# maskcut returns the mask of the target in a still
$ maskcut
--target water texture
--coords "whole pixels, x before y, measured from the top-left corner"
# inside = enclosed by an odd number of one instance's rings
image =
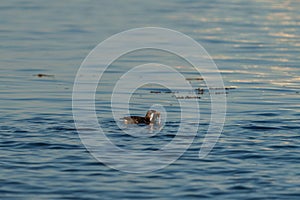
[[[92,1],[51,1],[16,0],[0,2],[0,59],[0,156],[0,199],[178,199],[299,199],[300,193],[300,77],[300,17],[299,13],[300,2],[293,0],[261,0],[247,1],[243,0],[231,1],[216,0],[192,1]],[[72,91],[74,79],[82,61],[97,44],[112,35],[128,29],[149,26],[170,28],[188,35],[204,46],[219,68],[227,90],[227,108],[226,121],[221,137],[212,152],[205,159],[199,159],[198,154],[209,123],[210,109],[209,91],[202,80],[192,80],[191,84],[195,87],[203,88],[200,93],[199,105],[201,113],[198,132],[190,148],[174,163],[157,171],[139,174],[132,174],[109,168],[92,157],[81,142],[75,127],[72,112]],[[134,66],[155,61],[176,67],[190,78],[199,76],[185,61],[170,54],[151,50],[134,53],[121,57],[111,65],[99,85],[96,95],[96,110],[99,121],[110,140],[120,147],[129,150],[154,151],[171,141],[175,136],[179,122],[180,108],[177,100],[170,91],[157,85],[146,85],[138,89],[132,96],[129,107],[132,114],[144,115],[149,106],[157,103],[162,104],[169,115],[162,130],[153,137],[134,138],[123,133],[112,118],[110,103],[110,96],[113,85],[123,72]]]

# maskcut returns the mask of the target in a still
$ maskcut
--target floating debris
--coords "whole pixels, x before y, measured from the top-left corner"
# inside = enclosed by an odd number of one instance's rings
[[[174,97],[177,99],[201,99],[201,96],[205,94],[205,93],[212,94],[216,95],[229,94],[228,90],[232,90],[237,88],[233,86],[229,86],[227,87],[216,87],[214,88],[212,87],[208,89],[209,88],[203,88],[199,87],[193,90],[189,91],[184,91],[186,90],[173,92],[170,90],[157,90],[155,89],[150,91],[150,93],[157,94],[163,94],[167,93],[176,94],[183,94],[180,92],[188,92],[191,94],[196,94],[191,96],[181,95],[182,96],[176,95],[172,95],[172,97]]]
[[[201,97],[199,96],[175,96],[177,100],[178,99],[201,99]]]
[[[221,88],[209,88],[209,90],[229,90],[236,89],[236,87],[223,87],[225,88],[219,87]]]
[[[228,94],[228,92],[216,92],[212,94],[220,95],[223,94]]]
[[[155,90],[157,91],[152,90],[152,91],[149,92],[152,93],[156,94],[163,93],[167,93],[165,94],[176,93],[169,90],[161,91]]]
[[[186,78],[187,81],[202,81],[204,79],[201,77],[197,77],[193,78]]]
[[[39,73],[40,74],[35,74],[32,76],[40,77],[38,78],[47,77],[54,77],[54,75],[47,74],[43,74]]]
[[[231,90],[236,89],[236,87],[225,87],[225,90]]]
[[[200,95],[204,94],[204,89],[202,88],[196,88],[195,90],[197,94],[202,94]]]
[[[163,93],[160,91],[150,91],[150,93],[155,93],[155,94],[159,93]]]

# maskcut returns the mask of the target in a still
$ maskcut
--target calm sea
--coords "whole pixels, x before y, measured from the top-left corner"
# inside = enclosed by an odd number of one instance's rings
[[[300,195],[300,34],[300,0],[242,0],[230,1],[220,0],[152,1],[122,0],[112,1],[60,1],[13,0],[0,2],[0,96],[0,199],[299,199]],[[199,129],[192,145],[180,158],[170,165],[153,172],[133,174],[112,169],[95,159],[86,149],[80,139],[75,127],[72,112],[72,93],[75,76],[83,60],[97,44],[114,34],[133,28],[150,26],[173,29],[181,32],[193,38],[207,50],[220,70],[226,87],[236,88],[227,91],[227,114],[222,134],[214,148],[207,157],[199,160],[198,155],[209,120],[209,94],[205,89],[199,101],[201,116]],[[172,140],[178,126],[178,101],[169,93],[154,86],[141,87],[132,96],[130,107],[132,114],[144,115],[150,104],[162,104],[169,113],[163,129],[157,135],[147,139],[133,138],[120,132],[111,115],[109,96],[118,75],[130,66],[156,61],[177,66],[185,66],[183,61],[156,51],[149,50],[124,57],[113,63],[96,93],[96,110],[103,129],[119,147],[132,150],[157,149]],[[203,82],[193,82],[195,87],[200,87]],[[189,72],[190,77],[197,76],[196,72]],[[37,74],[46,74],[51,76],[37,76]]]

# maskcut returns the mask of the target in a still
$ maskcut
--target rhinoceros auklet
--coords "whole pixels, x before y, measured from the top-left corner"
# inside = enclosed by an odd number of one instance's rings
[[[145,117],[137,116],[132,116],[124,117],[124,123],[127,124],[151,124],[160,123],[160,112],[159,112],[155,110],[150,110],[146,113]]]

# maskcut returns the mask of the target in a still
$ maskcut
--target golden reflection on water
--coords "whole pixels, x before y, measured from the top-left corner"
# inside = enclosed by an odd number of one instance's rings
[[[271,36],[283,37],[288,38],[300,38],[299,35],[291,34],[282,32],[278,32],[276,33],[270,33]]]

